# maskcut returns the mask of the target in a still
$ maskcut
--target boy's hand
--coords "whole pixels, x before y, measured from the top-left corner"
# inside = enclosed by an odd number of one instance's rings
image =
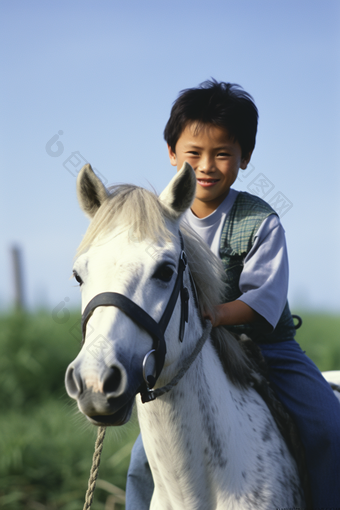
[[[220,319],[218,307],[221,305],[217,305],[214,310],[209,313],[209,312],[203,314],[203,318],[211,321],[213,327],[216,327],[220,325],[219,321]]]
[[[261,315],[256,312],[249,306],[240,300],[236,300],[231,302],[222,304],[216,306],[212,312],[204,313],[203,317],[210,320],[213,327],[225,325],[237,325],[251,323],[257,321],[263,321],[267,322]]]

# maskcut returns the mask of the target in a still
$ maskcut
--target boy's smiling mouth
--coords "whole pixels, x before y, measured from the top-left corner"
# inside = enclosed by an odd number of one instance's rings
[[[219,179],[211,179],[201,178],[197,178],[197,181],[201,186],[206,187],[210,187],[214,185],[218,182],[219,182]]]

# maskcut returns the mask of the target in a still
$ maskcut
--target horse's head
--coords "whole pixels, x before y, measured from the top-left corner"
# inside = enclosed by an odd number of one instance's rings
[[[129,419],[134,399],[145,378],[159,376],[158,355],[164,360],[165,351],[159,355],[158,349],[162,333],[158,329],[158,323],[164,323],[165,339],[173,338],[177,341],[167,342],[164,369],[157,385],[164,376],[164,372],[176,370],[176,363],[181,351],[188,348],[178,340],[180,327],[183,319],[181,288],[190,286],[188,273],[181,261],[182,251],[179,224],[182,215],[190,206],[195,196],[196,178],[191,166],[186,163],[158,198],[148,191],[132,186],[118,186],[110,193],[92,171],[90,165],[86,165],[79,174],[77,184],[78,199],[82,209],[93,220],[79,249],[73,272],[81,286],[83,318],[83,346],[77,357],[69,366],[66,373],[66,386],[69,396],[77,400],[79,408],[94,424],[121,425]],[[175,301],[168,318],[164,320],[169,300]],[[157,352],[146,356],[153,348]],[[177,285],[179,293],[174,292]],[[177,277],[182,270],[183,276]]]

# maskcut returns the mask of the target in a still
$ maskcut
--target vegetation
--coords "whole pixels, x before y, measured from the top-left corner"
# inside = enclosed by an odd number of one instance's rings
[[[340,316],[336,315],[322,314],[313,314],[309,312],[300,312],[299,314],[303,321],[302,327],[297,332],[296,339],[309,358],[311,358],[321,371],[336,370],[340,370]]]
[[[0,508],[7,510],[31,509],[42,510],[73,510],[82,508],[91,464],[97,429],[89,424],[66,394],[63,381],[67,365],[76,356],[80,346],[80,315],[74,314],[58,323],[46,312],[31,314],[13,314],[0,317],[0,386],[1,390],[0,411]],[[122,510],[125,506],[119,503],[125,484],[131,448],[138,433],[138,426],[135,417],[132,422],[123,427],[109,429],[105,440],[97,487],[92,510]],[[301,313],[304,323],[297,335],[297,340],[321,370],[340,369],[340,317]]]
[[[80,316],[73,313],[64,324],[57,324],[47,312],[34,315],[14,314],[0,318],[0,386],[1,390],[0,411],[0,508],[11,510],[27,509],[48,510],[77,510],[83,507],[96,436],[97,428],[93,426],[77,411],[76,404],[69,399],[64,388],[64,376],[67,365],[76,356],[80,346]],[[121,491],[125,489],[126,475],[132,446],[138,433],[137,421],[135,417],[130,424],[119,428],[110,428],[106,435],[100,469],[99,478],[108,483],[98,482],[92,510],[123,509],[124,505],[115,503],[121,501]]]

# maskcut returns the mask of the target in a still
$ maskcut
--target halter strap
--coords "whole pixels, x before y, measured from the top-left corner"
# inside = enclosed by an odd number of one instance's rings
[[[144,326],[153,337],[158,338],[162,337],[162,329],[158,323],[138,305],[124,295],[113,292],[105,292],[95,296],[88,304],[83,312],[82,321],[82,326],[83,340],[85,337],[87,323],[96,308],[100,306],[115,306],[123,311],[133,320],[137,323]]]

